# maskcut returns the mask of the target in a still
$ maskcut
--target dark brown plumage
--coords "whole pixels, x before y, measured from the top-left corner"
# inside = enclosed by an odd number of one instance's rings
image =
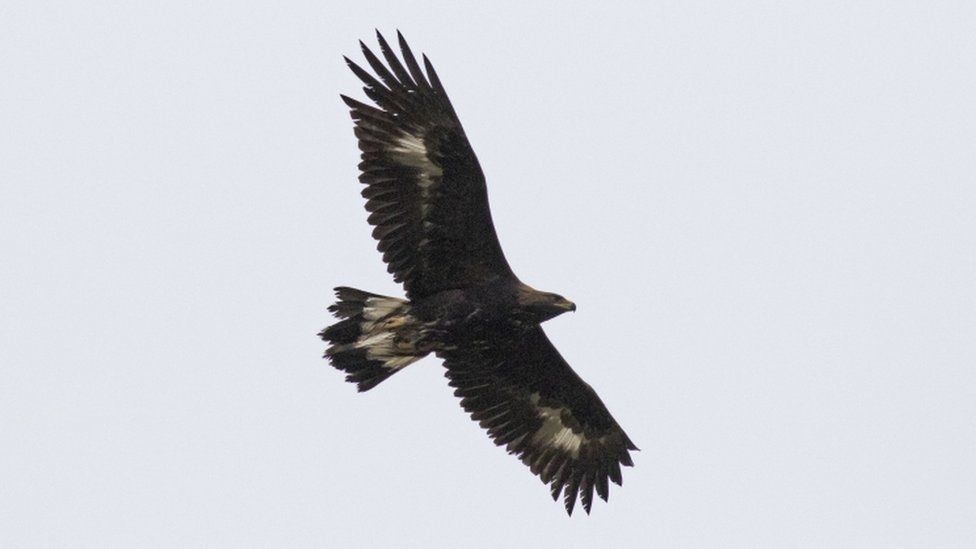
[[[589,514],[594,491],[606,501],[611,481],[622,484],[620,465],[632,466],[629,450],[637,450],[594,391],[568,365],[542,331],[541,323],[576,306],[557,294],[537,291],[518,280],[506,261],[492,223],[483,172],[442,85],[426,55],[422,68],[398,32],[402,63],[381,34],[377,35],[384,63],[361,42],[363,53],[375,77],[347,58],[347,65],[364,82],[364,91],[376,107],[342,95],[351,112],[362,155],[360,178],[374,237],[395,280],[403,283],[408,299],[387,297],[349,288],[337,288],[338,302],[329,308],[341,320],[319,334],[330,344],[325,355],[362,391],[369,390],[408,365],[433,352],[444,360],[447,377],[462,405],[498,445],[517,455],[549,487],[555,500],[561,496],[570,515],[578,497]]]

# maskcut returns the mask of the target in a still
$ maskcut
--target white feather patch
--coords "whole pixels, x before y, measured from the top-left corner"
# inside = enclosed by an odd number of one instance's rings
[[[529,399],[537,408],[539,416],[543,419],[543,425],[532,435],[532,441],[536,443],[554,447],[564,450],[574,457],[578,457],[580,447],[584,439],[582,435],[573,432],[571,428],[563,424],[561,419],[562,409],[554,408],[540,405],[540,395],[533,392]]]
[[[382,362],[384,368],[398,370],[416,361],[421,357],[403,353],[397,346],[397,327],[414,322],[414,318],[408,315],[409,305],[407,301],[397,298],[376,296],[365,299],[363,310],[363,320],[360,324],[361,335],[351,346],[366,350],[366,358]]]
[[[367,334],[359,339],[355,344],[355,348],[366,348],[366,358],[382,362],[384,368],[389,369],[398,370],[416,361],[422,357],[401,354],[397,351],[395,343],[395,333],[391,331],[385,331],[374,334]]]
[[[398,310],[406,304],[404,300],[386,297],[370,297],[365,300],[365,305],[363,311],[363,317],[369,321],[376,321]]]
[[[421,213],[424,218],[430,209],[429,198],[430,190],[436,178],[440,178],[443,172],[440,167],[430,160],[422,135],[416,135],[404,133],[396,140],[397,144],[392,150],[397,153],[400,161],[407,165],[418,169],[420,173],[418,183],[421,193]]]

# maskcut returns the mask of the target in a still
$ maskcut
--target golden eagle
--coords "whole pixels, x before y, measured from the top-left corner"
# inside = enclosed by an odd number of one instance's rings
[[[610,481],[622,484],[620,465],[632,466],[629,450],[637,450],[592,388],[573,371],[546,336],[539,324],[577,306],[562,296],[533,289],[516,278],[504,256],[491,220],[483,172],[443,87],[429,60],[423,55],[424,71],[398,31],[402,63],[381,34],[376,33],[385,64],[360,41],[365,58],[376,77],[345,57],[375,107],[341,95],[350,109],[361,154],[360,178],[373,235],[395,281],[403,283],[408,300],[383,296],[347,287],[336,288],[338,302],[328,308],[341,320],[319,333],[329,346],[324,356],[364,392],[431,352],[443,359],[447,377],[463,407],[494,441],[516,455],[550,488],[554,501],[562,494],[567,512],[571,514],[578,496],[589,514],[594,492],[607,501]]]

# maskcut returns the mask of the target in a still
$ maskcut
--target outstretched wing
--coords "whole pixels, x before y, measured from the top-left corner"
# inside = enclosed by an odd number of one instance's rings
[[[516,454],[545,484],[549,484],[555,501],[562,491],[567,511],[571,514],[578,495],[586,512],[590,511],[594,489],[605,502],[609,494],[608,478],[620,486],[622,482],[620,465],[632,466],[629,450],[638,450],[611,415],[594,390],[571,369],[539,327],[527,334],[491,340],[485,345],[439,352],[445,359],[446,373],[464,409],[482,426],[497,445],[505,445],[509,453]]]
[[[483,284],[500,277],[515,278],[501,250],[490,215],[484,175],[451,104],[429,60],[424,55],[425,75],[403,37],[397,33],[404,64],[400,61],[382,36],[377,34],[385,65],[361,42],[363,53],[377,78],[346,58],[349,67],[363,81],[365,93],[377,106],[370,106],[345,96],[343,100],[350,107],[362,156],[360,181],[367,186],[362,192],[367,201],[368,219],[389,270],[411,298],[427,296],[442,290]]]

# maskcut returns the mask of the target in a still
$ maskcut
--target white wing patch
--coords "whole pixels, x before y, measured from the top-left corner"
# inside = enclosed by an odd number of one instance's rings
[[[425,218],[430,206],[429,201],[430,190],[435,183],[435,179],[439,179],[443,173],[440,167],[431,161],[422,135],[415,135],[408,133],[403,133],[396,141],[397,145],[391,150],[397,154],[399,160],[404,164],[418,169],[420,173],[418,182],[421,193],[421,215]]]
[[[407,165],[417,168],[421,170],[421,179],[420,184],[421,188],[430,187],[433,183],[432,178],[441,176],[442,172],[441,168],[432,162],[428,155],[428,151],[423,140],[423,135],[415,135],[407,133],[403,133],[396,141],[397,145],[391,151],[399,153],[400,159]]]
[[[532,442],[558,448],[567,452],[574,458],[578,457],[580,447],[584,439],[582,435],[573,432],[571,428],[563,424],[561,419],[562,409],[554,408],[540,405],[540,395],[533,392],[530,396],[531,402],[537,407],[539,415],[543,420],[543,424],[532,436]]]

